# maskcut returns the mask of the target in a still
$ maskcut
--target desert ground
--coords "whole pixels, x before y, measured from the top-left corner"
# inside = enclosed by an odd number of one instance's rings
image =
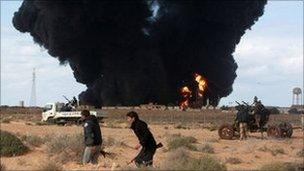
[[[303,156],[298,154],[303,150],[303,131],[300,129],[295,129],[291,138],[285,139],[275,139],[267,138],[261,139],[260,133],[249,133],[250,137],[246,141],[232,140],[223,140],[219,139],[216,127],[222,123],[218,122],[221,118],[222,122],[229,122],[232,117],[232,113],[225,119],[218,117],[218,114],[214,115],[210,114],[201,121],[198,121],[193,114],[185,114],[190,117],[183,116],[182,111],[177,111],[167,117],[155,114],[154,117],[147,118],[143,111],[139,111],[142,115],[143,120],[145,120],[149,123],[149,127],[155,137],[156,141],[164,143],[164,148],[158,149],[154,157],[154,168],[160,168],[168,162],[167,157],[170,153],[168,146],[168,139],[174,135],[179,134],[183,136],[195,137],[196,141],[192,144],[198,148],[208,144],[212,151],[194,150],[187,150],[191,156],[198,157],[208,154],[224,164],[228,170],[252,170],[260,169],[263,165],[277,161],[295,163],[303,163]],[[100,124],[104,143],[104,150],[112,153],[111,157],[99,157],[99,163],[96,165],[89,164],[84,166],[78,161],[58,161],[59,156],[48,154],[48,141],[35,146],[30,145],[30,151],[23,155],[12,157],[1,157],[1,162],[7,170],[36,170],[42,167],[44,163],[54,161],[58,164],[65,170],[93,170],[130,169],[135,168],[135,164],[126,165],[139,152],[133,148],[137,143],[137,139],[125,121],[123,115],[127,110],[111,112],[105,111],[111,113],[108,118]],[[39,114],[29,115],[15,113],[10,121],[5,123],[1,122],[1,130],[11,132],[19,137],[26,136],[36,136],[42,138],[48,137],[50,142],[52,138],[64,135],[72,135],[79,134],[83,131],[81,126],[71,125],[62,126],[54,125],[43,125],[37,124],[39,118]],[[271,116],[270,122],[274,122],[282,120],[289,120],[296,128],[300,123],[300,117],[296,116],[285,116]],[[157,111],[148,111],[145,113],[157,113]],[[2,113],[2,117],[9,117]]]

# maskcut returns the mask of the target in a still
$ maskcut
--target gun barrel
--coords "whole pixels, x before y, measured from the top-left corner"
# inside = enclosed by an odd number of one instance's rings
[[[64,98],[69,102],[71,102],[67,97],[63,95]]]
[[[244,101],[241,101],[248,106],[251,106],[249,104]]]
[[[234,101],[239,105],[241,105],[238,101]]]

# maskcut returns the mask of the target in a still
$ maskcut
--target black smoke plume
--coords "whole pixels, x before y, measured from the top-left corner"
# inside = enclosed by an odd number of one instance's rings
[[[190,84],[193,79],[192,74],[196,72],[205,76],[208,82],[208,89],[204,96],[205,102],[208,97],[213,105],[217,105],[221,97],[229,95],[232,91],[232,87],[236,74],[237,65],[234,60],[232,54],[241,37],[258,19],[263,13],[266,0],[254,1],[250,0],[234,1],[162,0],[101,0],[97,1],[87,0],[43,1],[33,0],[24,0],[18,12],[14,13],[13,24],[18,31],[30,33],[36,43],[45,48],[51,56],[55,57],[62,63],[68,63],[73,71],[76,81],[86,85],[88,89],[79,95],[80,101],[84,104],[90,104],[99,107],[103,105],[135,105],[152,102],[160,104],[177,103],[180,98],[178,91],[180,87],[186,84]]]

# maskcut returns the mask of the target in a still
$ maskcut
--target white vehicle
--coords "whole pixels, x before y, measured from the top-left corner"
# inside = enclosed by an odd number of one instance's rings
[[[73,122],[78,123],[78,122],[81,117],[81,111],[77,111],[74,107],[65,105],[64,103],[60,103],[56,102],[58,103],[47,103],[44,108],[42,114],[42,121],[47,122],[53,122],[59,124],[64,124],[68,122]],[[90,110],[90,114],[93,115],[95,115],[100,122],[103,118],[107,117],[107,115],[106,113],[102,113],[101,110]]]

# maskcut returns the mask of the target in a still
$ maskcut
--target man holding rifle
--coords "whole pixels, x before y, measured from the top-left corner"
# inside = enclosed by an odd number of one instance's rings
[[[139,143],[134,148],[138,150],[141,146],[141,150],[139,153],[130,163],[134,161],[137,167],[146,166],[152,166],[153,164],[153,157],[155,153],[156,149],[162,147],[162,143],[157,144],[152,134],[148,128],[147,124],[144,121],[140,120],[137,113],[133,111],[130,112],[126,114],[128,123],[129,122],[131,126],[130,128],[133,130],[139,141]]]

